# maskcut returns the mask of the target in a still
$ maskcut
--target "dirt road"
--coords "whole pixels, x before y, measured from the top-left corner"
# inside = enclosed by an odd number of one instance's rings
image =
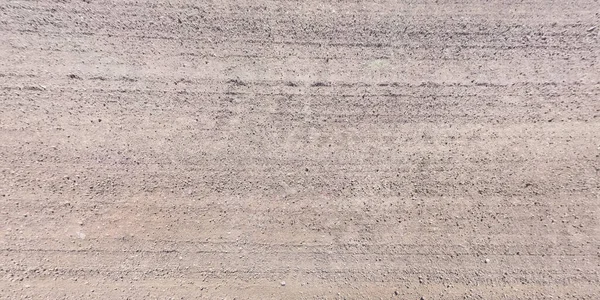
[[[22,1],[0,0],[0,299],[544,299],[600,299],[600,4],[596,1],[525,1],[517,3],[494,1],[321,1],[104,1],[100,0]]]

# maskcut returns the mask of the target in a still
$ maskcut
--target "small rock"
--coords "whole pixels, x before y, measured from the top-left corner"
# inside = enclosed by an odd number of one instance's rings
[[[285,286],[286,284],[285,280],[284,282],[283,280],[280,284],[282,285],[280,286]]]
[[[596,28],[596,26],[594,26],[589,28],[588,27],[587,32],[591,32],[595,30]]]
[[[489,259],[485,259],[485,263],[489,263],[491,261]]]

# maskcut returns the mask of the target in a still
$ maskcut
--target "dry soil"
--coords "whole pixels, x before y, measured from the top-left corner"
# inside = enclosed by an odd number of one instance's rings
[[[294,1],[0,0],[0,299],[72,299],[551,299],[600,299],[600,3],[591,0],[573,1]]]

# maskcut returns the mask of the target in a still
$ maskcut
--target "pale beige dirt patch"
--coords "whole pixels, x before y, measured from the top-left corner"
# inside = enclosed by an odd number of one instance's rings
[[[400,1],[236,1],[0,1],[0,299],[422,299],[600,299],[600,137],[599,8],[598,1],[560,2]]]

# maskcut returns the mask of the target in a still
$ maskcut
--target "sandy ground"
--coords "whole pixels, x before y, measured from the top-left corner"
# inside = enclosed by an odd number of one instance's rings
[[[0,299],[600,299],[600,4],[596,1],[406,1],[233,1],[18,1],[0,0]]]

